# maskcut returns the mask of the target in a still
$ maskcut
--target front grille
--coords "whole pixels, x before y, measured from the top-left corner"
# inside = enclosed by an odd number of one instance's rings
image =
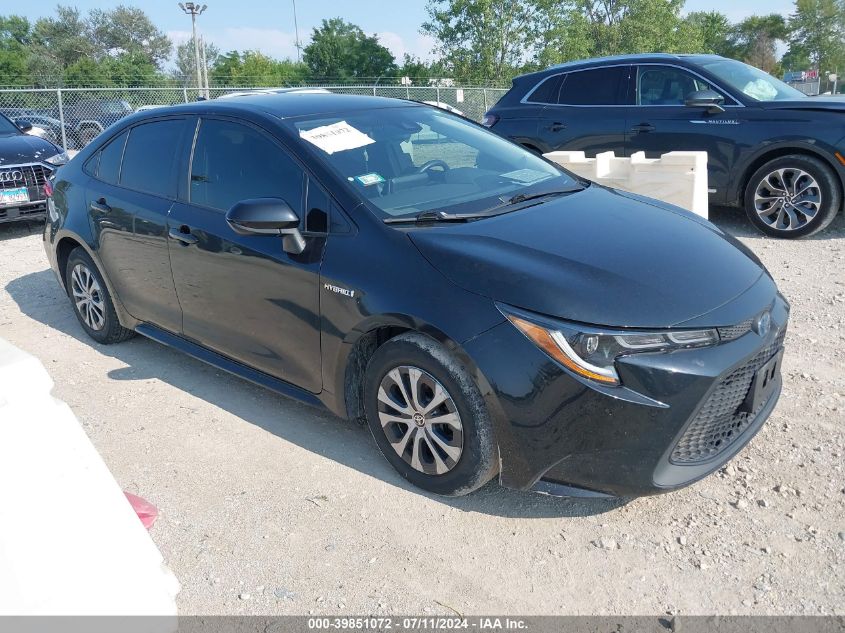
[[[752,317],[736,325],[732,326],[718,328],[718,331],[721,341],[728,341],[736,339],[748,333],[752,328],[755,319]]]
[[[35,165],[26,165],[18,166],[6,165],[0,166],[0,172],[10,172],[21,171],[23,178],[8,181],[0,182],[0,189],[13,189],[25,186],[28,188],[30,201],[41,201],[46,199],[43,188],[46,181],[52,172],[52,170],[43,165],[37,164]]]
[[[786,331],[785,326],[775,339],[750,360],[723,379],[707,399],[676,445],[669,460],[681,464],[701,462],[711,459],[731,446],[754,421],[759,413],[759,409],[750,413],[737,411],[748,394],[754,375],[782,346]],[[761,403],[760,410],[767,404]]]

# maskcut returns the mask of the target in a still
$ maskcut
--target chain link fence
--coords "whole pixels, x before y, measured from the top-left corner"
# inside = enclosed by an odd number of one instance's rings
[[[14,121],[28,120],[34,128],[29,133],[42,136],[68,150],[78,150],[86,145],[111,124],[136,111],[188,102],[197,99],[198,91],[193,88],[166,88],[143,87],[135,88],[0,89],[0,112]],[[457,111],[472,120],[480,121],[486,111],[506,93],[506,88],[419,86],[384,86],[376,85],[310,85],[309,88],[323,88],[335,93],[382,96],[426,102]],[[208,90],[208,98],[217,98],[229,93],[253,90],[266,90],[266,88],[214,87]]]

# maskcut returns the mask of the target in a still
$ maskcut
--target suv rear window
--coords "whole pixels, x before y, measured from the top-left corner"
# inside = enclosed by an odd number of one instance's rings
[[[562,105],[624,105],[626,101],[629,66],[614,66],[571,72],[566,75],[559,94],[558,103]]]
[[[559,90],[562,76],[558,74],[542,79],[524,101],[528,103],[547,104],[553,104],[557,103]]]

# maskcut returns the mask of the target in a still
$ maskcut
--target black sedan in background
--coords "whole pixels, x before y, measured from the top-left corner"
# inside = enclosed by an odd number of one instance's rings
[[[695,150],[708,152],[710,202],[743,207],[750,221],[762,232],[776,237],[791,238],[806,236],[827,228],[842,205],[845,180],[845,100],[812,98],[750,65],[713,55],[682,55],[652,54],[621,56],[572,62],[513,79],[513,88],[485,115],[484,123],[499,134],[535,151],[582,150],[589,156],[608,150],[624,157],[643,150],[649,159],[674,150]]]
[[[29,219],[44,219],[46,211],[45,184],[55,168],[67,162],[68,157],[64,150],[48,140],[25,134],[32,126],[28,121],[20,119],[15,123],[0,113],[0,223]]]
[[[498,474],[502,485],[568,495],[643,495],[684,486],[717,469],[747,443],[771,413],[781,390],[780,363],[789,307],[755,255],[714,226],[683,210],[582,181],[521,147],[442,109],[383,98],[325,94],[290,94],[209,101],[136,114],[111,127],[57,173],[44,235],[46,253],[84,330],[98,343],[117,343],[138,332],[254,382],[349,418],[366,420],[382,453],[401,475],[422,488],[444,495],[468,494]]]

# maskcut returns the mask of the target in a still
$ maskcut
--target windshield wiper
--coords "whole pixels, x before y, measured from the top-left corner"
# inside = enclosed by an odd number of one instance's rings
[[[402,216],[386,218],[382,221],[387,224],[402,223],[420,223],[459,222],[463,222],[473,216],[453,214],[442,211],[425,211],[412,216]]]
[[[555,196],[579,190],[580,189],[571,189],[548,191],[527,194],[523,193],[517,194],[508,199],[503,201],[503,206],[507,206],[521,203],[527,201],[547,197]]]
[[[484,211],[475,213],[459,214],[449,213],[442,211],[425,211],[413,216],[402,216],[383,219],[383,222],[388,224],[399,223],[421,223],[465,222],[475,219],[491,217],[504,213],[503,209],[507,207],[538,199],[571,193],[582,190],[582,186],[572,188],[526,194],[522,193],[503,200],[501,204],[496,205]]]

